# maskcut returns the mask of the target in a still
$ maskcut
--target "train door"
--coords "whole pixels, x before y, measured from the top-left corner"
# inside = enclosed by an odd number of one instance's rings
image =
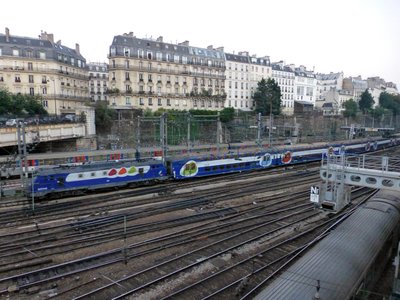
[[[65,183],[65,178],[61,177],[58,177],[57,180],[57,185],[60,187],[64,187]]]
[[[167,171],[167,175],[173,175],[173,172],[172,161],[167,161],[166,163]]]

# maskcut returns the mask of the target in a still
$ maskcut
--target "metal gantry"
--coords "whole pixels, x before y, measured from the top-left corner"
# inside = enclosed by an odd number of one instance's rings
[[[343,153],[340,155],[328,155],[322,159],[320,171],[320,176],[324,182],[321,186],[319,205],[324,208],[331,209],[337,211],[341,209],[350,202],[351,186],[356,186],[390,190],[400,192],[400,159],[383,156],[360,155],[356,156],[348,156]]]

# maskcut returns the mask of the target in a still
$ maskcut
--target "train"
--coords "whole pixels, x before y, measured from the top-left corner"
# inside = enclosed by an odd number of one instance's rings
[[[341,224],[305,253],[285,271],[280,272],[271,283],[255,296],[253,294],[258,289],[254,289],[243,298],[251,297],[256,300],[268,299],[272,300],[325,299],[365,299],[372,294],[369,289],[375,286],[378,279],[392,255],[396,253],[395,247],[397,247],[400,216],[400,197],[398,192],[381,190],[377,194],[360,207]],[[362,291],[367,292],[363,296]]]
[[[290,148],[286,147],[271,148],[268,152],[263,152],[236,154],[231,152],[220,156],[215,155],[201,156],[172,156],[161,159],[133,159],[86,163],[81,165],[63,165],[52,168],[38,169],[27,186],[27,197],[46,198],[55,198],[67,195],[80,194],[89,191],[110,188],[115,188],[160,182],[168,180],[180,180],[238,172],[247,172],[281,166],[286,166],[316,161],[329,154],[359,154],[376,151],[399,144],[399,139],[377,139],[366,141],[351,141],[333,144],[323,143],[295,146]]]

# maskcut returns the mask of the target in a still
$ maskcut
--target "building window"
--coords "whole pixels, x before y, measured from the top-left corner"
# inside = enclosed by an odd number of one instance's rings
[[[34,93],[34,88],[31,87],[29,90],[30,95],[32,95],[33,97]]]
[[[39,57],[40,55],[40,59],[46,59],[46,53],[44,52],[40,52]]]
[[[13,56],[19,56],[19,50],[18,49],[14,49],[12,50]]]
[[[148,98],[148,105],[150,106],[154,105],[153,104],[152,98]]]
[[[158,106],[162,106],[162,99],[160,98],[158,98]]]
[[[144,105],[144,101],[143,98],[139,98],[139,105],[143,106]]]
[[[147,52],[147,59],[151,60],[152,58],[152,52]]]
[[[126,97],[125,101],[126,99],[126,105],[131,105],[131,98],[130,97]]]
[[[28,62],[28,70],[33,70],[33,66],[32,62]]]
[[[125,63],[125,68],[128,69],[129,69],[129,60],[126,60]]]
[[[43,100],[42,103],[43,107],[47,108],[48,106],[48,101],[47,100]]]
[[[171,106],[171,104],[170,99],[167,99],[167,106]]]
[[[162,53],[158,52],[156,54],[156,60],[161,61],[162,59]]]
[[[175,106],[179,106],[179,100],[177,99],[175,99]]]

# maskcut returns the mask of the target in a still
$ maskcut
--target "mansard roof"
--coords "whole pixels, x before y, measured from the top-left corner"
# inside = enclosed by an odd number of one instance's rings
[[[166,43],[162,41],[149,39],[144,39],[138,38],[132,35],[118,35],[114,37],[110,49],[114,47],[116,51],[116,55],[124,56],[124,49],[129,48],[131,51],[131,57],[135,53],[139,50],[158,52],[163,54],[178,55],[190,57],[194,57],[218,60],[225,61],[225,55],[223,51],[216,49],[212,49],[197,47],[190,46],[186,44],[178,44]]]
[[[46,59],[58,60],[58,53],[66,57],[74,58],[76,60],[80,60],[86,64],[86,59],[74,49],[67,47],[57,43],[53,43],[48,40],[36,38],[25,37],[10,35],[7,42],[7,36],[4,34],[0,34],[0,46],[2,49],[2,55],[7,56],[7,55],[12,56],[13,49],[17,49],[22,50],[19,56],[23,57],[27,57],[27,51],[33,51],[33,57],[39,58],[39,55],[37,51],[46,51]]]
[[[225,53],[225,56],[227,61],[231,61],[243,63],[250,63],[250,61],[249,56],[239,55],[235,54]]]
[[[271,64],[272,70],[282,71],[287,72],[294,73],[294,72],[291,68],[287,66],[283,66],[283,68],[281,65],[277,63],[273,63]]]
[[[318,80],[334,80],[339,79],[342,75],[343,77],[343,73],[342,72],[334,73],[330,72],[332,73],[326,74],[324,74],[320,73],[316,74]]]

